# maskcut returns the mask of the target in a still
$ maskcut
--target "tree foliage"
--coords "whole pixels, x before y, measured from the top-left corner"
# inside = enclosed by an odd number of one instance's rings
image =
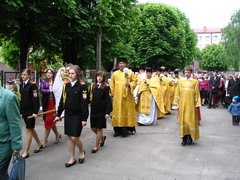
[[[226,61],[225,62],[226,57],[225,50],[223,46],[224,45],[218,44],[212,44],[214,45],[209,45],[204,48],[201,52],[201,57],[200,64],[201,68],[211,71],[216,70],[221,71],[225,71],[228,69]]]
[[[0,18],[0,36],[5,39],[9,39],[11,38],[20,50],[20,58],[21,69],[24,68],[27,59],[30,59],[30,51],[31,52],[36,52],[38,56],[34,59],[36,63],[45,58],[52,63],[57,61],[56,57],[61,57],[64,63],[71,63],[80,65],[82,67],[86,66],[94,67],[96,57],[95,53],[96,45],[96,37],[98,32],[102,31],[103,37],[102,41],[103,47],[103,55],[104,63],[107,67],[108,61],[113,61],[114,57],[118,56],[122,41],[121,37],[125,35],[128,28],[128,22],[131,17],[131,8],[133,0],[118,1],[112,0],[84,0],[80,1],[76,0],[37,0],[33,1],[27,0],[8,0],[0,4],[0,12],[2,16]],[[31,55],[31,57],[35,57],[33,53]]]
[[[95,68],[96,62],[96,48],[97,34],[102,33],[102,63],[105,69],[109,70],[113,67],[113,59],[121,56],[129,58],[131,63],[138,66],[145,65],[156,67],[162,65],[172,68],[178,67],[179,68],[191,63],[196,53],[196,36],[192,29],[190,29],[189,22],[185,15],[176,8],[162,4],[147,4],[135,5],[136,0],[53,0],[4,0],[0,5],[0,37],[4,42],[5,60],[13,66],[16,66],[16,61],[20,61],[20,69],[24,69],[27,61],[32,61],[37,67],[41,66],[41,61],[46,60],[51,64],[57,63],[60,59],[63,63],[69,63],[78,64],[82,68]],[[20,51],[14,54],[14,62],[9,52],[14,49]]]
[[[227,56],[226,57],[229,65],[237,71],[240,69],[239,66],[240,68],[240,9],[233,14],[231,18],[231,22],[228,25],[228,26],[223,29],[222,34],[224,42],[223,44],[225,47],[226,52]]]
[[[136,7],[139,13],[137,21],[138,21],[138,25],[134,31],[131,38],[130,43],[134,48],[135,52],[131,62],[138,65],[138,66],[145,65],[153,67],[158,67],[162,65],[166,66],[169,68],[174,68],[176,67],[181,68],[187,65],[192,63],[195,55],[196,49],[196,41],[197,43],[196,35],[190,27],[189,22],[185,15],[177,9],[173,7],[163,4],[141,4]]]

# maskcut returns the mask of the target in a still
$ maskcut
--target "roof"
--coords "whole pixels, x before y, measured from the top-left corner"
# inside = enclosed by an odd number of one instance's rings
[[[221,28],[209,28],[203,27],[205,28],[198,29],[194,29],[194,32],[197,33],[221,33]]]

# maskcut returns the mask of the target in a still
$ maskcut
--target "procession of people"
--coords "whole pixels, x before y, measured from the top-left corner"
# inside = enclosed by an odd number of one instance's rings
[[[59,69],[56,77],[54,70],[50,68],[46,69],[46,79],[41,80],[39,89],[34,81],[31,80],[31,71],[25,68],[21,73],[21,82],[18,88],[19,105],[15,95],[0,87],[0,111],[3,104],[8,102],[7,95],[2,97],[4,93],[8,94],[9,98],[12,99],[9,103],[12,113],[4,115],[4,120],[0,120],[1,127],[6,127],[0,134],[0,142],[13,143],[12,149],[15,155],[22,149],[21,142],[21,135],[20,116],[22,117],[25,123],[26,131],[25,147],[21,156],[26,159],[31,157],[30,148],[33,137],[36,142],[36,147],[33,153],[38,153],[48,146],[48,138],[52,129],[55,137],[55,144],[60,142],[62,135],[57,129],[56,124],[60,121],[64,119],[64,133],[67,137],[67,144],[69,152],[69,159],[65,164],[66,169],[78,163],[84,163],[85,157],[85,151],[81,136],[83,127],[87,125],[87,121],[90,113],[90,125],[91,129],[96,136],[95,143],[92,148],[91,153],[97,153],[100,147],[104,147],[105,142],[107,138],[104,134],[104,130],[107,126],[107,120],[111,119],[113,130],[113,137],[121,136],[126,137],[132,133],[137,133],[137,126],[159,125],[158,120],[171,113],[172,110],[178,110],[179,131],[182,146],[191,145],[194,140],[200,139],[200,133],[199,126],[201,118],[200,107],[207,105],[209,109],[217,107],[221,105],[227,108],[229,107],[228,111],[233,115],[232,124],[235,126],[239,125],[240,106],[239,102],[240,90],[240,82],[238,73],[235,73],[231,79],[229,75],[220,74],[216,71],[212,74],[204,74],[194,75],[192,68],[188,66],[183,69],[183,75],[180,77],[180,70],[176,69],[172,71],[162,66],[154,69],[150,67],[142,68],[138,74],[127,68],[127,58],[118,58],[118,70],[114,71],[110,80],[110,84],[106,84],[106,77],[104,71],[97,71],[94,81],[89,87],[82,81],[80,66],[70,64],[66,67]],[[10,146],[6,144],[5,148],[0,147],[0,152],[4,154],[4,158],[0,158],[0,173],[7,177],[7,170],[11,156],[9,153]],[[40,138],[35,128],[35,120],[39,115],[43,115],[44,125],[45,130],[44,137]],[[42,108],[43,112],[39,113],[40,106],[39,91],[42,95]],[[15,135],[11,136],[4,138],[9,131],[13,131]],[[75,156],[75,146],[78,150],[78,154]],[[14,116],[16,116],[16,122],[12,123]]]

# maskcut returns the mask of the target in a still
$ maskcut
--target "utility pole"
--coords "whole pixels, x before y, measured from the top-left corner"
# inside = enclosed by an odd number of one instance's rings
[[[96,69],[97,71],[101,69],[101,64],[102,58],[101,54],[102,48],[102,36],[101,27],[98,29],[100,30],[97,34],[97,39],[96,54]]]
[[[102,53],[101,55],[102,49],[102,29],[100,24],[99,28],[99,32],[97,33],[97,37],[96,52],[96,69],[97,71],[100,70],[102,65],[101,66],[102,58]],[[101,13],[102,15],[101,11],[99,11],[99,16],[101,20]]]

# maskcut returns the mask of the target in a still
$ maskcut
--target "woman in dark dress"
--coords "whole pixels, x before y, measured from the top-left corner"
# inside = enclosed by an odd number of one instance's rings
[[[85,157],[85,152],[83,149],[83,145],[80,137],[83,126],[87,126],[87,119],[89,114],[88,107],[87,87],[84,82],[80,81],[80,69],[78,65],[74,65],[69,68],[69,77],[71,80],[71,82],[65,84],[63,88],[63,92],[58,109],[57,116],[54,121],[59,121],[63,110],[65,110],[64,131],[67,136],[68,147],[70,156],[69,162],[65,163],[65,167],[70,167],[76,164],[75,153],[75,145],[77,146],[80,152],[78,162],[83,164]]]
[[[42,95],[42,102],[43,112],[49,111],[55,109],[55,101],[52,88],[53,86],[53,82],[54,76],[55,74],[53,69],[49,68],[46,71],[46,79],[41,80],[40,87],[40,91]],[[47,147],[46,146],[48,142],[48,138],[51,130],[52,129],[56,137],[54,143],[58,143],[61,138],[61,134],[58,131],[56,127],[55,122],[53,122],[55,118],[54,113],[56,112],[52,112],[45,115],[43,117],[45,129],[45,134],[43,142],[43,147]]]
[[[96,134],[96,141],[94,146],[91,152],[94,153],[98,152],[99,144],[102,148],[104,145],[104,141],[105,143],[106,136],[103,135],[103,128],[106,128],[106,119],[108,119],[110,114],[112,110],[112,106],[111,99],[109,94],[110,90],[109,86],[105,83],[105,76],[103,72],[102,71],[98,71],[96,75],[95,82],[91,87],[90,95],[91,107],[91,114],[90,118],[91,126],[92,131]]]
[[[30,80],[31,73],[31,69],[24,69],[21,74],[21,84],[19,85],[19,89],[18,94],[19,92],[20,106],[20,113],[25,122],[26,126],[26,144],[24,152],[21,157],[27,158],[30,156],[29,153],[30,145],[31,147],[32,138],[34,138],[37,144],[37,149],[34,150],[34,153],[38,153],[43,147],[41,143],[38,135],[35,129],[35,119],[37,116],[39,110],[40,104],[39,106],[38,90],[37,86],[35,82]],[[32,116],[32,118],[28,118],[28,116]]]

